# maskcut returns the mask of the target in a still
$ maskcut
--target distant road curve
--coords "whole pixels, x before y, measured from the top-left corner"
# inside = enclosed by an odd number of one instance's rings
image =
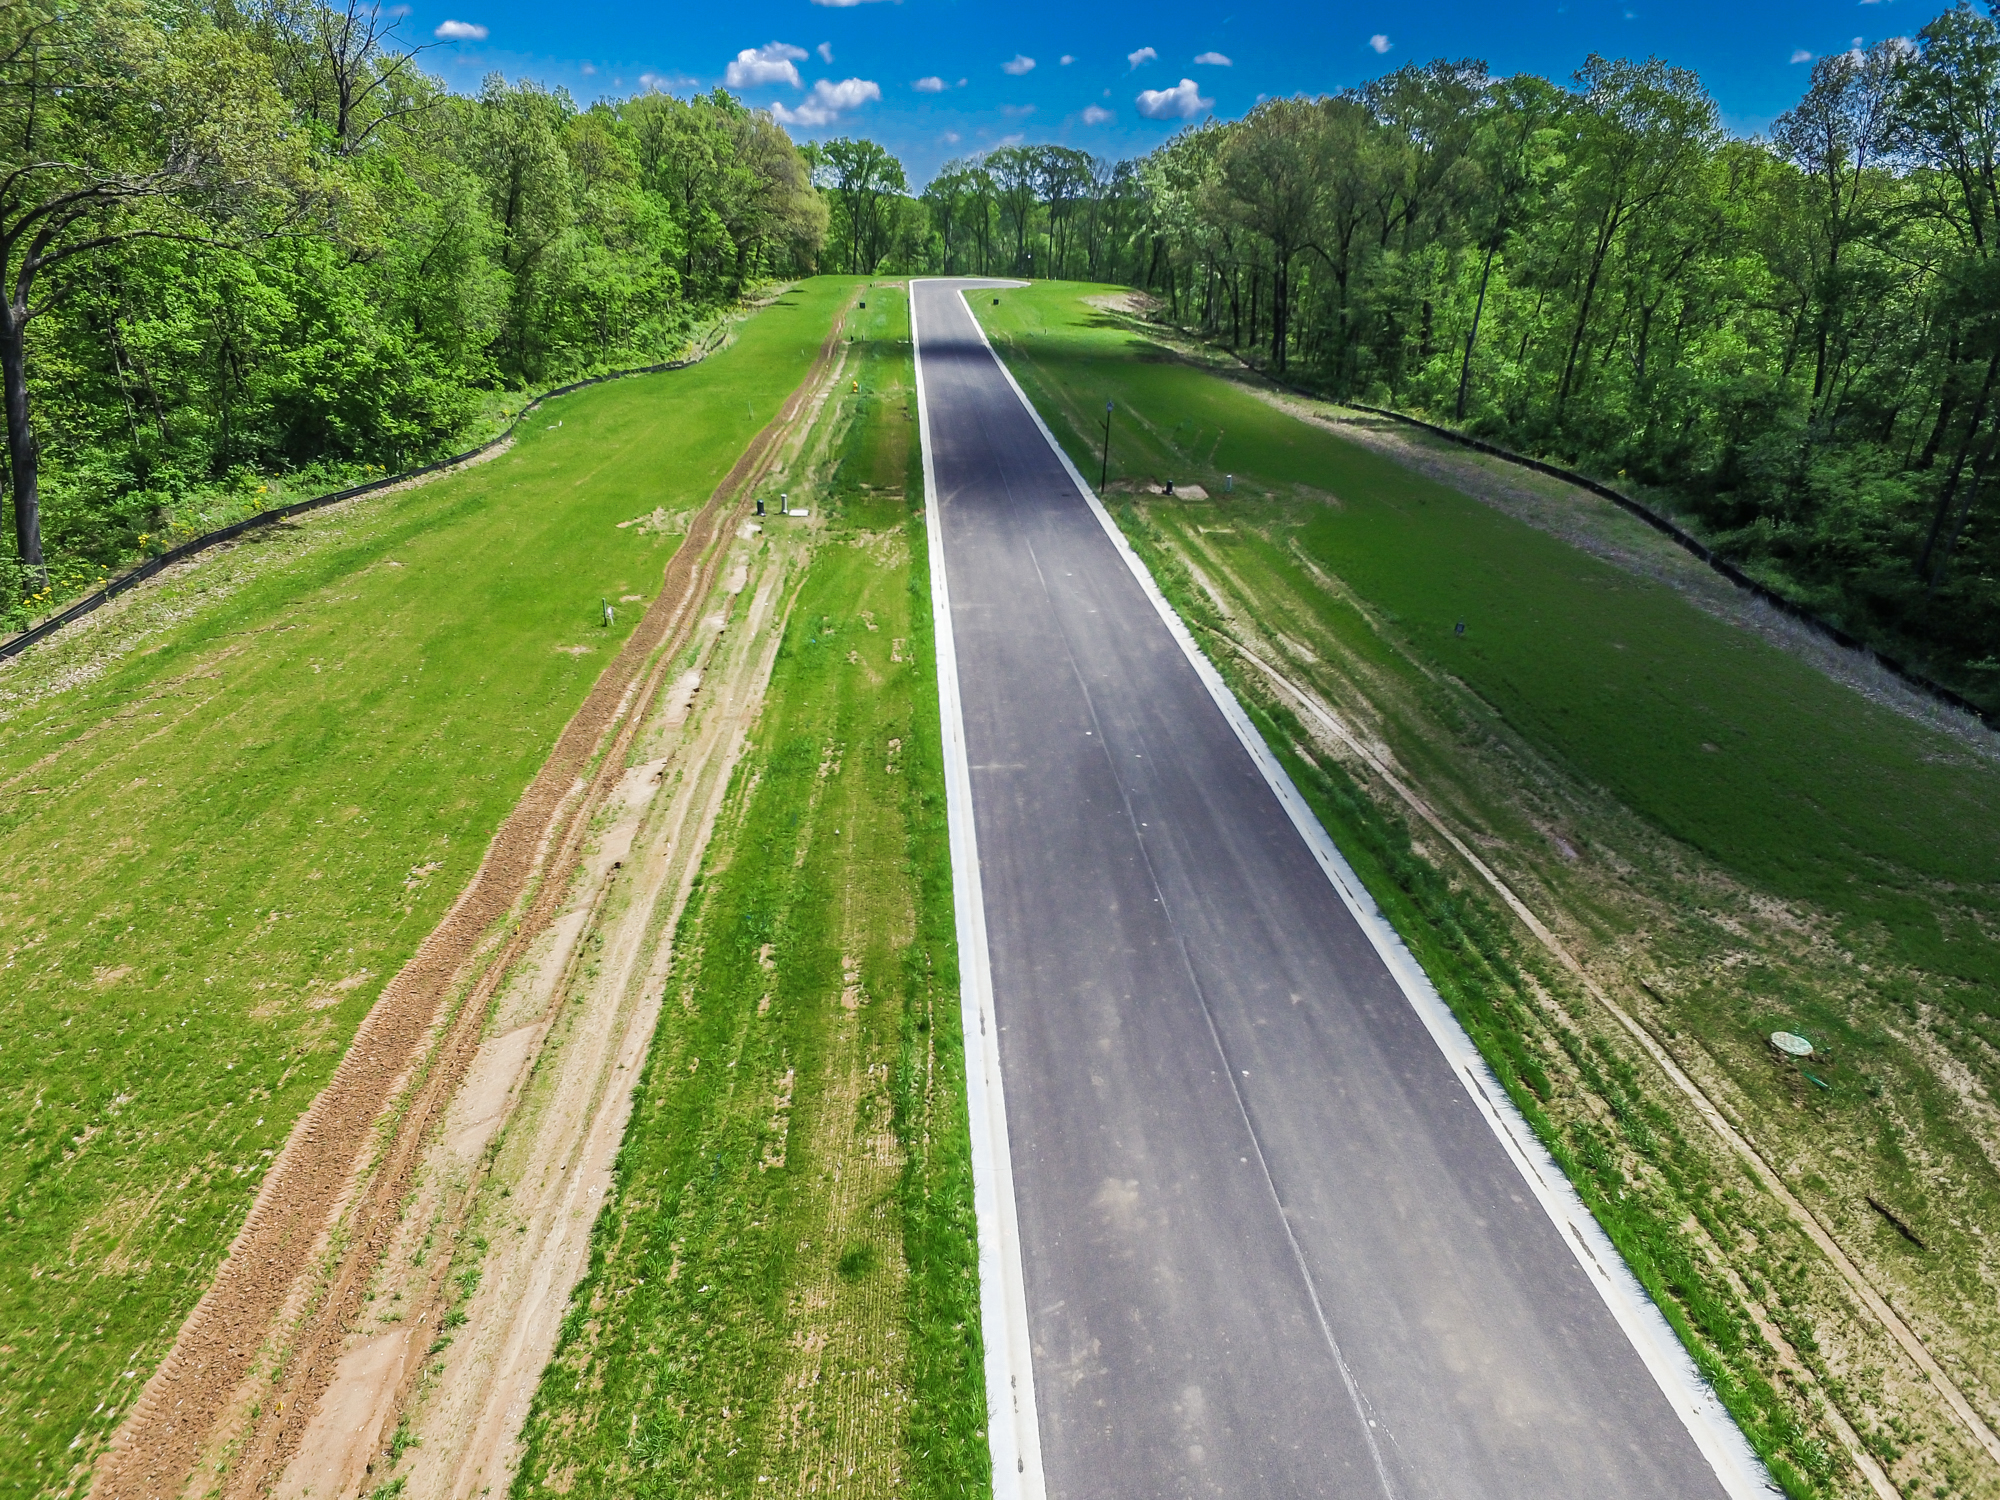
[[[997,284],[924,280],[913,297],[975,1130],[996,1496],[1452,1497],[1456,1500],[1610,1500],[1765,1495],[1770,1480],[1680,1348],[1157,595],[986,343],[960,292]]]

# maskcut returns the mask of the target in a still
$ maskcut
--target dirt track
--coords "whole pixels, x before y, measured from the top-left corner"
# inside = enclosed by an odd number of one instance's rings
[[[284,1470],[334,1373],[371,1281],[392,1241],[433,1125],[441,1122],[477,1051],[494,988],[557,914],[596,810],[623,777],[626,749],[709,592],[747,489],[803,412],[841,344],[837,320],[800,386],[718,485],[669,564],[656,599],[561,736],[544,766],[495,837],[471,884],[376,1003],[330,1083],[292,1132],[224,1263],[124,1423],[96,1473],[93,1496],[152,1500],[213,1488],[196,1471],[226,1464],[226,1493],[257,1493]]]

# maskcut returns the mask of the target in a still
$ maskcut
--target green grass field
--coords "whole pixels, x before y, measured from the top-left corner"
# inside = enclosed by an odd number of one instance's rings
[[[584,1281],[537,1396],[514,1494],[594,1496],[745,1494],[980,1495],[987,1487],[976,1258],[946,827],[926,570],[905,294],[877,286],[849,325],[861,334],[827,416],[829,444],[808,497],[825,512],[759,720],[678,935],[665,1004]]]
[[[292,1124],[330,1075],[361,1017],[471,876],[490,838],[651,596],[678,539],[671,528],[617,523],[698,505],[799,382],[853,283],[820,278],[750,318],[730,348],[693,370],[612,383],[551,402],[530,419],[510,452],[468,471],[279,530],[171,576],[113,619],[56,639],[0,672],[0,1260],[0,1484],[20,1492],[65,1492],[136,1393],[206,1284]]]
[[[1283,648],[1288,667],[1381,733],[1407,778],[1528,891],[1553,893],[1604,975],[1617,970],[1662,1037],[1704,1076],[1726,1073],[1725,1095],[1797,1190],[1975,1391],[2000,1389],[1992,1335],[2000,1184],[1989,1141],[1953,1073],[1999,1088],[2000,766],[1831,682],[1808,665],[1702,612],[1666,586],[1618,569],[1359,445],[1272,408],[1228,373],[1177,357],[1167,340],[1083,300],[1113,288],[1040,285],[975,309],[1080,469],[1096,478],[1104,400],[1116,400],[1110,467],[1118,520],[1264,728],[1306,794],[1791,1493],[1857,1483],[1814,1413],[1834,1398],[1876,1455],[1926,1494],[1991,1493],[1960,1432],[1894,1369],[1899,1361],[1773,1204],[1752,1191],[1627,1043],[1473,883],[1410,829],[1381,788],[1362,789],[1238,666],[1210,588]],[[1778,1026],[1807,1031],[1820,1046],[1815,1075],[1775,1063],[1764,1038]],[[1870,1206],[1868,1193],[1894,1204],[1927,1242],[1919,1251]],[[1787,1373],[1757,1318],[1787,1337],[1810,1380]],[[1143,494],[1165,480],[1206,487],[1208,501]]]

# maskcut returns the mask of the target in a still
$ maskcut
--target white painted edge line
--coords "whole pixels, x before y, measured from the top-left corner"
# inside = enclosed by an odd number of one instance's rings
[[[916,281],[910,282],[910,311],[925,496],[925,508],[959,968],[978,1254],[993,1500],[1044,1500],[1045,1493],[1024,1282],[969,771],[916,306]]]
[[[1481,1114],[1656,1382],[1732,1500],[1754,1500],[1781,1491],[1666,1320],[1494,1075],[1414,957],[1337,848],[1228,687],[1165,597],[1150,573],[989,342],[975,312],[973,322],[1004,375],[1257,767],[1334,888],[1374,947]]]

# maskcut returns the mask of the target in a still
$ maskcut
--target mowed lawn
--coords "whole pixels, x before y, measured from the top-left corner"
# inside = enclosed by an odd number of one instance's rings
[[[318,518],[171,577],[163,594],[103,631],[60,637],[0,673],[0,1264],[0,1488],[24,1493],[67,1489],[151,1372],[228,1247],[277,1148],[336,1066],[361,1017],[467,882],[491,837],[658,586],[679,534],[617,523],[699,505],[803,376],[853,283],[818,278],[751,317],[731,347],[694,369],[615,382],[555,400],[528,418],[511,452],[467,472]]]
[[[1865,700],[1793,657],[1699,610],[1670,589],[1618,569],[1367,449],[1277,411],[1231,380],[1180,363],[1083,299],[1116,288],[1047,284],[974,302],[1080,467],[1096,477],[1105,400],[1114,400],[1110,476],[1201,483],[1217,498],[1216,514],[1315,491],[1323,501],[1294,535],[1300,550],[1386,616],[1429,663],[1461,679],[1537,747],[1758,887],[1817,905],[1892,959],[1962,982],[1967,1007],[1989,1019],[2000,1009],[2000,768],[1942,735]]]

